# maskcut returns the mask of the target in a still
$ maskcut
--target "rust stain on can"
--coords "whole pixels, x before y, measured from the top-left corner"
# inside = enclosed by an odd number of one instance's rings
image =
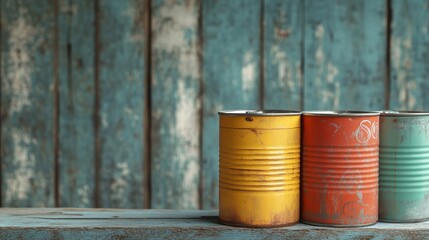
[[[345,227],[370,225],[376,223],[378,219],[378,170],[379,160],[378,156],[379,136],[379,114],[364,112],[304,112],[302,118],[302,183],[301,187],[302,205],[301,212],[303,222],[316,225]]]
[[[251,227],[275,227],[291,225],[299,222],[300,143],[300,112],[288,111],[223,111],[219,112],[220,116],[219,163],[219,216],[220,222],[229,225]]]

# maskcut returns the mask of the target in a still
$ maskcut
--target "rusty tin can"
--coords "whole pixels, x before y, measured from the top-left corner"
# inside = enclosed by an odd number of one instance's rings
[[[381,113],[380,120],[380,184],[379,217],[381,221],[392,222],[415,222],[429,220],[429,112],[403,112],[387,111]]]
[[[219,219],[221,223],[228,225],[250,227],[275,227],[291,225],[299,222],[299,193],[300,171],[300,112],[292,111],[269,110],[265,111],[245,110],[219,112],[220,118],[219,161]]]
[[[302,150],[301,209],[302,221],[309,224],[327,226],[343,227],[371,225],[378,221],[378,173],[379,159],[378,155],[379,145],[379,113],[343,111],[320,111],[316,112],[302,112]]]

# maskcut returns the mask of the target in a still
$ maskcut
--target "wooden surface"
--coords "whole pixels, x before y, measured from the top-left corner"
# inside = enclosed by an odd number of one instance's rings
[[[392,0],[392,13],[393,17],[392,24],[392,32],[390,40],[391,48],[390,55],[391,69],[390,67],[391,81],[390,107],[396,109],[425,110],[429,110],[429,96],[428,92],[429,86],[428,75],[429,77],[429,69],[428,65],[429,59],[429,1],[423,0],[410,1],[400,0]]]
[[[95,54],[94,46],[94,27],[93,23],[95,19],[94,10],[95,5],[90,2],[62,0],[58,2],[58,72],[59,116],[58,150],[59,177],[59,205],[67,207],[94,207],[94,195],[95,185],[94,176],[96,168],[93,161],[95,154],[95,131],[93,121],[95,90],[94,58]]]
[[[429,239],[429,222],[406,224],[400,224],[378,223],[371,226],[359,228],[334,228],[313,226],[302,224],[288,227],[268,229],[257,229],[230,227],[219,224],[217,217],[217,211],[190,210],[186,211],[148,210],[90,209],[63,209],[59,208],[29,209],[21,209],[8,208],[0,210],[0,239],[196,239],[262,239],[266,238],[273,239],[409,239]]]
[[[145,79],[145,50],[144,15],[145,7],[142,0],[127,0],[123,1],[98,1],[96,27],[98,28],[96,36],[97,45],[96,68],[98,72],[96,79],[98,87],[98,116],[95,123],[99,129],[97,143],[98,157],[96,166],[100,172],[98,181],[97,204],[101,207],[119,207],[140,208],[144,206],[143,197],[143,163],[145,147],[144,143]]]
[[[200,174],[200,138],[199,133],[201,98],[199,94],[200,88],[200,74],[198,29],[199,1],[176,1],[154,0],[152,4],[152,67],[151,90],[152,97],[151,108],[151,137],[152,152],[151,173],[152,188],[151,207],[156,208],[167,208],[194,209],[199,207],[199,197],[198,193]]]
[[[301,94],[303,85],[303,59],[301,55],[303,50],[304,34],[303,24],[304,22],[304,1],[288,0],[271,0],[264,1],[263,12],[263,74],[262,78],[263,84],[263,108],[268,109],[287,109],[298,110],[303,108],[302,104],[305,99]]]
[[[54,96],[54,36],[51,30],[54,29],[54,7],[53,2],[43,1],[38,4],[31,4],[31,0],[21,0],[17,1],[0,1],[1,29],[1,180],[1,198],[3,206],[25,206],[29,207],[54,206],[54,162],[54,111],[55,107]]]
[[[218,208],[218,111],[222,109],[247,108],[379,110],[384,108],[429,110],[429,88],[427,63],[429,59],[429,0],[355,1],[319,0],[253,0],[136,0],[116,1],[40,0],[0,0],[1,96],[1,172],[0,206],[34,207],[45,206],[199,209]]]
[[[304,73],[305,77],[304,96],[304,108],[314,110],[331,110],[335,109],[360,110],[379,110],[384,108],[385,102],[384,87],[386,63],[386,1],[359,0],[355,1],[336,1],[335,5],[331,5],[332,0],[324,0],[320,1],[305,1],[305,47],[304,56],[305,62]]]

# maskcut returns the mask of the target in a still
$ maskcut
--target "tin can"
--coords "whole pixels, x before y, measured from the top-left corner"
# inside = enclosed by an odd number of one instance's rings
[[[265,111],[245,110],[219,112],[220,118],[219,159],[219,219],[221,223],[228,225],[250,227],[275,227],[291,225],[299,222],[299,193],[300,171],[300,112],[292,111],[269,110]]]
[[[429,112],[400,112],[388,111],[382,113],[380,117],[380,186],[379,215],[380,221],[393,222],[415,222],[429,220]]]
[[[318,112],[303,112],[302,119],[302,181],[301,185],[302,203],[302,221],[308,224],[339,227],[362,226],[374,224],[378,219],[378,172],[379,160],[378,156],[379,144],[379,113],[342,111],[322,111]]]

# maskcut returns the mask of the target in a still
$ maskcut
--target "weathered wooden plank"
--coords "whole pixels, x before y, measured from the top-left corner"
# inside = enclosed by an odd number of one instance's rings
[[[384,108],[384,90],[386,48],[386,1],[359,0],[355,1],[340,1],[322,0],[320,1],[305,1],[305,31],[304,106],[305,110],[314,109],[331,109],[378,110]]]
[[[59,206],[89,207],[94,206],[94,175],[95,171],[94,160],[95,155],[94,150],[95,143],[93,119],[95,90],[94,83],[94,22],[95,18],[94,3],[90,1],[66,0],[60,0],[58,9],[59,51],[59,94],[60,98],[59,113],[59,146],[60,150],[59,161],[59,191],[60,199]]]
[[[143,0],[129,0],[125,1],[99,1],[98,26],[99,35],[97,40],[99,55],[98,62],[99,68],[99,108],[100,120],[99,133],[100,172],[99,193],[101,207],[112,207],[139,208],[143,207],[143,175],[144,141],[144,130],[143,126],[144,114],[145,88],[144,84],[145,68],[144,53],[145,49],[144,44],[145,39],[144,30],[144,11]]]
[[[406,1],[402,0],[393,0],[391,5],[392,11],[392,16],[390,46],[391,80],[390,109],[415,110],[429,110],[429,95],[427,94],[429,90],[429,83],[428,79],[429,73],[429,13],[429,0]]]
[[[252,109],[259,108],[260,98],[260,28],[261,2],[255,1],[237,0],[233,1],[223,0],[218,1],[208,0],[203,2],[202,9],[203,34],[204,43],[203,68],[204,90],[202,152],[203,166],[202,183],[203,191],[202,195],[203,209],[218,208],[218,111],[222,109]]]
[[[33,206],[38,207],[54,205],[54,147],[53,143],[54,127],[54,99],[53,95],[54,57],[54,6],[52,1],[41,1],[36,4],[29,0],[1,0],[1,7],[1,136],[2,176],[1,189],[3,206]]]
[[[138,210],[128,211],[99,209],[56,209],[3,209],[0,213],[0,239],[135,239],[427,239],[429,232],[429,222],[405,224],[378,223],[372,226],[357,228],[334,228],[314,226],[299,224],[289,227],[266,229],[258,229],[231,227],[218,224],[218,211],[158,211]]]
[[[301,109],[302,71],[302,59],[301,55],[303,38],[303,1],[295,0],[270,0],[264,2],[264,34],[263,38],[264,54],[263,74],[264,82],[264,98],[263,107],[266,109]]]
[[[193,0],[189,1],[153,0],[152,13],[152,102],[152,166],[151,170],[152,182],[152,192],[151,207],[157,208],[194,209],[199,207],[198,194],[200,171],[200,154],[199,129],[201,100],[199,96],[200,80],[200,70],[198,59],[198,31],[199,1]]]

